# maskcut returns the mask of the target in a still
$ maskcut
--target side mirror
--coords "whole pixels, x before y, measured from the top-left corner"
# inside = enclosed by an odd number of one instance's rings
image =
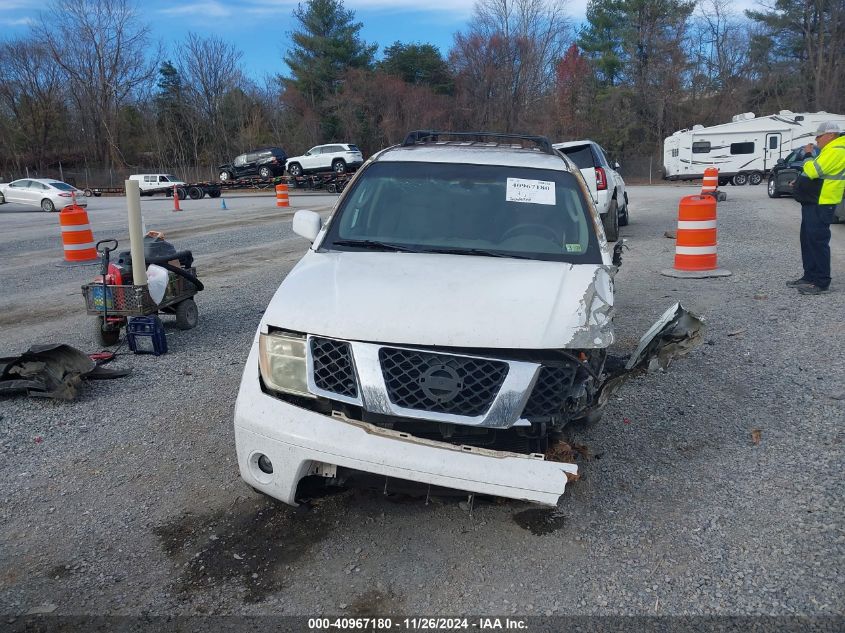
[[[614,162],[614,169],[617,170],[621,168],[621,166],[618,162]]]
[[[783,158],[779,158],[776,162],[777,165],[784,165],[785,163],[785,159]]]
[[[322,220],[318,214],[309,210],[299,210],[294,215],[292,223],[292,228],[295,233],[307,239],[313,243],[319,233],[322,226]]]

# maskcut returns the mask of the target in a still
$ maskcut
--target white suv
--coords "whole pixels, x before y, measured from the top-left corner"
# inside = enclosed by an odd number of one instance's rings
[[[363,162],[362,154],[356,144],[336,143],[324,145],[315,146],[302,155],[288,158],[287,165],[287,172],[293,176],[299,176],[305,173],[325,171],[332,171],[339,174],[358,168]]]
[[[553,150],[547,138],[510,135],[412,132],[402,144],[376,153],[350,181],[326,224],[315,212],[299,210],[293,218],[293,230],[313,244],[280,286],[260,322],[244,371],[233,418],[240,475],[253,488],[293,505],[299,481],[310,475],[330,485],[370,478],[395,479],[555,505],[577,465],[543,459],[551,438],[571,421],[595,418],[607,398],[603,383],[608,346],[613,342],[613,278],[616,268],[583,179],[573,174],[574,165]],[[663,349],[649,340],[640,346],[650,354]],[[663,327],[654,327],[651,337],[662,337]],[[680,336],[665,337],[679,349]]]
[[[619,163],[613,163],[612,167],[606,156],[606,152],[596,142],[589,140],[583,140],[554,144],[554,148],[566,155],[578,166],[590,190],[592,198],[597,207],[603,223],[607,241],[616,242],[619,236],[619,227],[627,225],[629,221],[628,206],[628,198],[623,177],[618,173]]]

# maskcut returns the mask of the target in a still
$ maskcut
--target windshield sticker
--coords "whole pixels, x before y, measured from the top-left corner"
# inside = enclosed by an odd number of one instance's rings
[[[532,180],[515,178],[507,178],[506,195],[506,201],[550,205],[555,205],[555,183],[551,181]]]
[[[576,243],[572,244],[568,243],[565,246],[567,252],[582,252],[582,247],[580,243]]]

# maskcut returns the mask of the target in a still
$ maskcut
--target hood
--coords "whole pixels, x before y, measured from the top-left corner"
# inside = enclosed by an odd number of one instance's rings
[[[262,330],[269,326],[341,339],[411,345],[462,347],[539,349],[607,347],[613,340],[611,317],[614,292],[609,268],[602,265],[549,262],[461,255],[369,252],[308,252],[281,284],[262,319]]]

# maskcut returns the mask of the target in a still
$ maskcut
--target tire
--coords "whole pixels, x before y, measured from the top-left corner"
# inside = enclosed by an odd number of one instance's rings
[[[606,238],[608,242],[616,242],[619,237],[619,215],[617,202],[614,198],[611,202],[607,213],[602,220]]]
[[[186,330],[193,329],[198,324],[198,309],[194,299],[188,298],[177,304],[175,308],[176,323],[178,328],[182,330]]]
[[[301,166],[297,163],[293,163],[288,165],[287,170],[291,176],[298,177],[302,175],[303,171]]]
[[[626,193],[624,197],[625,201],[625,205],[619,220],[619,226],[628,226],[629,222],[629,214],[628,210],[629,206],[628,198]]]
[[[265,180],[269,179],[273,177],[273,173],[271,169],[265,166],[259,169],[258,172],[259,177]]]
[[[750,185],[756,186],[762,183],[764,177],[761,172],[756,171],[751,173],[748,177],[748,181]]]
[[[208,196],[211,198],[219,198],[221,195],[221,190],[219,189],[212,189],[208,190]]]
[[[96,317],[94,324],[94,334],[95,340],[99,345],[106,346],[112,346],[118,343],[120,339],[120,329],[104,329],[103,324],[103,317]]]
[[[718,181],[718,186],[720,187],[724,187],[728,185],[731,179],[727,178],[719,178]]]
[[[767,193],[770,198],[777,198],[782,197],[777,188],[777,183],[776,179],[774,175],[769,177],[767,185]]]
[[[188,190],[188,196],[193,200],[197,200],[203,198],[205,194],[202,188],[198,187],[190,187]]]
[[[346,164],[343,160],[339,159],[332,162],[332,168],[335,173],[340,174],[346,173]]]
[[[221,182],[226,182],[232,179],[232,173],[226,170],[224,170],[219,173],[219,178]]]
[[[738,186],[745,186],[748,182],[748,174],[744,173],[739,173],[734,175],[731,181],[733,185]]]
[[[177,193],[180,200],[184,200],[187,198],[188,194],[187,190],[183,187],[178,187],[177,189]]]
[[[85,188],[83,191],[83,195],[86,197],[91,197],[95,194],[94,193],[90,188]]]
[[[0,193],[0,204],[4,204],[5,203],[5,199],[2,193]]]
[[[44,212],[53,212],[56,210],[53,202],[46,198],[41,201],[41,207]]]
[[[329,183],[326,188],[328,193],[332,194],[337,193],[337,186],[333,183]]]

